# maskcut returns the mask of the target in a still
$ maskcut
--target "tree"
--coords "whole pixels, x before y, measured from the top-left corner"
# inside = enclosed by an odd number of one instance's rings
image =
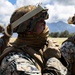
[[[59,37],[68,37],[69,36],[69,32],[66,30],[63,32],[61,32]]]
[[[53,37],[59,37],[60,33],[59,35],[59,32],[54,32],[50,33],[50,36]]]

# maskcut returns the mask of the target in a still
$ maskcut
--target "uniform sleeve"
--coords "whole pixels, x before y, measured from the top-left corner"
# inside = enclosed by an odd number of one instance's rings
[[[72,64],[75,60],[74,61],[75,57],[75,45],[71,42],[64,42],[60,50],[61,50],[61,52],[66,61],[70,64]]]
[[[67,75],[67,68],[56,58],[55,57],[51,57],[50,60],[49,58],[46,64],[46,68],[44,70],[45,75],[47,74],[52,75]]]
[[[71,73],[75,73],[75,71],[72,70],[75,70],[74,67],[75,69],[75,63],[74,65],[75,61],[75,45],[71,42],[70,41],[66,42],[68,41],[64,42],[60,50],[61,50],[62,55],[66,61],[67,62],[68,72],[70,75],[75,75],[75,74],[71,74]]]

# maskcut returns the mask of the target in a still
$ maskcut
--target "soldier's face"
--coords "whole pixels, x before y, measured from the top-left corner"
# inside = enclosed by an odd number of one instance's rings
[[[37,35],[38,35],[43,32],[43,31],[45,28],[45,24],[46,24],[44,20],[39,20],[41,21],[38,21],[34,29]]]

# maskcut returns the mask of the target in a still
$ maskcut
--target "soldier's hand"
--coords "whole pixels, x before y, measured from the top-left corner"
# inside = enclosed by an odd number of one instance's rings
[[[13,33],[13,31],[11,27],[11,24],[9,24],[5,29],[5,34],[10,37]]]

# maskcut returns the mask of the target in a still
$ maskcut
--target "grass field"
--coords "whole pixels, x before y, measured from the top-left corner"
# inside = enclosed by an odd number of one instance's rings
[[[50,38],[50,39],[55,41],[58,42],[59,45],[62,45],[60,44],[68,38]],[[14,42],[15,39],[16,41],[16,38],[12,38],[11,37],[10,42]]]
[[[50,38],[50,39],[55,41],[58,42],[59,45],[61,45],[63,41],[64,41],[68,38]]]

